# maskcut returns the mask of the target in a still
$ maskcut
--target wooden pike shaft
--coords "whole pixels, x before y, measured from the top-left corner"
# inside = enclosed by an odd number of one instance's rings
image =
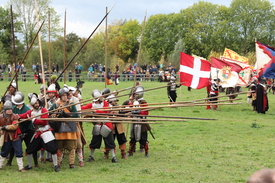
[[[206,118],[202,118],[188,117],[172,116],[167,116],[151,115],[144,115],[128,114],[114,114],[106,113],[102,113],[104,117],[104,115],[112,116],[116,117],[114,116],[124,116],[139,117],[147,117],[147,121],[148,119],[148,117],[152,117],[167,118],[172,119],[170,118],[174,119],[172,118],[177,119],[190,119],[205,120],[218,120],[216,119]],[[85,115],[90,116],[103,116],[100,113],[91,113],[87,114],[83,114]]]
[[[112,7],[110,11],[105,14],[105,15],[99,23],[94,30],[86,40],[81,46],[73,57],[68,63],[66,66],[59,75],[56,80],[57,81],[62,75],[68,67],[76,57],[79,53],[89,40],[95,32],[99,27],[101,24],[105,19],[111,11],[113,7]]]
[[[95,110],[108,109],[112,108],[116,109],[114,108],[130,107],[140,106],[140,104],[136,105],[123,105],[108,107],[98,108]],[[163,103],[147,103],[148,106],[155,105],[170,104],[170,102],[167,102]],[[185,102],[177,102],[173,103],[173,105],[176,104],[186,104],[193,103],[195,102],[191,101],[187,101]],[[223,102],[234,101],[241,100],[241,98],[237,99],[233,99],[229,100],[231,99],[225,100],[220,100],[217,102]],[[83,109],[85,110],[81,110],[81,112],[91,112],[91,109]],[[218,101],[208,101],[208,103],[211,103],[216,102]],[[200,103],[195,103],[196,104],[202,104],[207,102],[198,102]]]
[[[65,121],[70,122],[103,122],[120,123],[134,123],[151,124],[159,124],[155,122],[146,122],[146,120],[142,121],[144,120],[136,121],[136,122],[131,120],[117,121],[112,121],[109,119],[104,118],[100,120],[94,120],[99,118],[40,118],[40,120],[54,121],[59,122]]]
[[[27,56],[35,41],[44,23],[44,21],[43,21],[38,30],[31,43],[23,58],[19,64],[19,66],[15,73],[15,74],[11,80],[10,84],[7,86],[9,87],[12,83],[15,77],[17,77],[17,76],[22,64],[23,64]],[[8,87],[4,94],[3,97],[7,92],[8,90]]]
[[[38,117],[42,115],[50,113],[66,108],[74,105],[81,104],[85,102],[90,101],[96,98],[100,98],[99,97],[95,97],[95,98],[84,100],[80,102],[76,103],[66,106],[55,109],[44,113],[38,114],[40,115],[32,116],[32,117],[21,121],[15,124],[23,123],[21,122],[27,121],[34,118]],[[123,89],[113,92],[109,93],[110,94],[102,95],[103,97],[108,95],[123,91],[133,88],[131,87]]]
[[[200,104],[193,103],[189,104],[185,104],[171,105],[155,106],[138,107],[128,108],[122,108],[110,109],[112,108],[101,109],[101,111],[114,111],[118,110],[129,111],[139,110],[148,109],[167,108],[183,107],[198,106],[215,105],[236,105],[241,103],[216,103],[204,104]],[[99,110],[97,109],[90,109],[90,111]]]
[[[122,120],[126,121],[124,120],[129,121],[144,121],[142,120],[149,121],[167,121],[167,119],[151,119],[145,118],[147,119],[143,118],[145,119],[141,118],[132,118],[126,117],[110,116],[105,115],[107,116],[102,115],[104,116],[99,116],[103,118],[92,118],[92,119],[97,121],[106,120],[114,120],[118,121]],[[170,122],[170,120],[175,121],[185,121],[187,120],[179,119],[169,119]],[[86,119],[88,118],[83,118]]]

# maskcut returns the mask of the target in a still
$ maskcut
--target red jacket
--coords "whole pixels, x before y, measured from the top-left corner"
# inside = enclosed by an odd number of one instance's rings
[[[82,111],[84,109],[92,109],[92,103],[90,103],[84,106],[81,106]],[[113,127],[113,126],[111,122],[106,122],[105,125],[108,126],[112,131]],[[110,113],[108,111],[96,110],[95,109],[95,113]],[[109,103],[107,101],[103,101],[103,107],[109,107]]]

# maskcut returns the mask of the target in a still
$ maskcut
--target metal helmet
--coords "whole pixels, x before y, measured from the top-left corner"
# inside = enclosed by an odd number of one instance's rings
[[[40,87],[40,91],[43,90],[44,90],[44,84],[43,83]],[[47,87],[45,87],[46,91],[47,89]]]
[[[24,103],[24,94],[22,92],[18,91],[14,94],[16,95],[13,95],[11,99],[12,103],[14,103],[16,105],[20,105]]]
[[[75,93],[77,89],[74,87],[69,86],[68,88],[70,92],[71,90],[72,92],[73,95]]]
[[[15,81],[13,81],[10,86],[15,87],[13,88],[17,89],[17,85]]]
[[[54,93],[58,92],[56,90],[56,85],[55,84],[51,84],[51,86],[50,84],[47,91],[48,93],[51,92],[56,92]]]
[[[144,94],[144,87],[140,85],[136,86],[134,90],[134,94],[135,94],[139,95],[135,98],[137,99],[142,98]]]
[[[176,79],[177,78],[173,75],[170,76],[170,81],[175,81]]]
[[[62,88],[58,91],[60,92],[58,93],[60,97],[64,94],[66,93],[66,94],[70,91],[66,88]]]
[[[101,93],[103,93],[101,94],[106,96],[104,96],[105,98],[109,96],[110,95],[106,95],[110,93],[110,89],[109,88],[105,88]]]
[[[11,101],[7,100],[4,104],[3,106],[3,110],[5,110],[12,109],[12,105]]]
[[[28,94],[28,98],[30,96],[29,100],[31,105],[34,105],[39,99],[38,100],[38,95],[35,93],[30,93],[32,94]]]
[[[106,99],[108,102],[119,101],[114,94],[110,94]]]
[[[92,95],[93,98],[96,98],[92,100],[94,101],[98,101],[102,95],[100,91],[98,89],[94,89],[96,90],[93,90]]]

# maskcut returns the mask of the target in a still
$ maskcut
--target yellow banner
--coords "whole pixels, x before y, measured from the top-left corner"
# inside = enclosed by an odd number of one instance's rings
[[[223,56],[224,57],[236,60],[242,62],[246,64],[249,64],[248,59],[248,58],[241,56],[235,52],[227,48],[225,48]]]

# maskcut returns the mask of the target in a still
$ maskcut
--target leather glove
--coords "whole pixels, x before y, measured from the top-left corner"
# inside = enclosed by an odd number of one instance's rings
[[[1,130],[7,130],[7,126],[6,125],[2,127]]]

